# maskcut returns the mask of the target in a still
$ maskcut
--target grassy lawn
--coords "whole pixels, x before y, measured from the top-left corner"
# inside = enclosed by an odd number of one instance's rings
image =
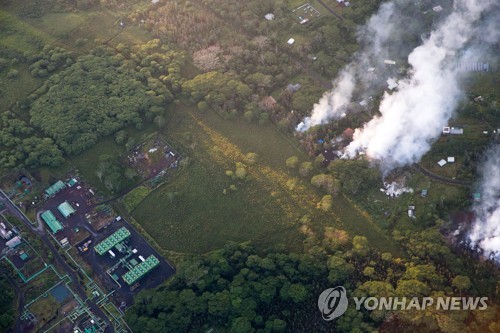
[[[84,12],[78,13],[49,13],[39,18],[32,19],[26,20],[29,22],[35,27],[40,30],[56,38],[62,38],[67,37],[70,32],[85,22],[88,16],[88,14]]]
[[[150,192],[150,191],[147,187],[143,186],[139,186],[130,192],[126,194],[123,198],[123,202],[128,212],[132,212],[142,201],[146,197],[147,197]]]
[[[54,40],[55,39],[45,34],[28,23],[5,11],[0,10],[0,47],[13,50],[22,53],[26,51],[36,51],[39,46]]]
[[[167,136],[184,147],[191,159],[191,164],[175,178],[149,195],[137,206],[132,215],[163,248],[180,252],[200,253],[219,248],[229,240],[241,242],[251,240],[264,247],[273,246],[282,246],[290,250],[300,251],[303,237],[299,232],[300,218],[307,214],[319,230],[326,225],[346,229],[352,236],[362,234],[370,240],[373,246],[399,255],[399,251],[372,221],[366,213],[342,196],[335,198],[332,212],[322,212],[315,207],[321,196],[306,180],[298,179],[286,169],[285,159],[293,155],[299,156],[302,161],[306,159],[291,140],[275,130],[272,125],[261,126],[247,123],[241,119],[225,121],[213,112],[201,114],[188,108],[180,109],[167,130]],[[236,162],[245,162],[245,155],[250,152],[258,153],[257,163],[248,167],[249,180],[243,181],[233,180],[224,173],[228,170],[234,171]],[[296,182],[295,188],[291,189],[285,184],[294,178]],[[234,192],[228,188],[233,184],[237,188]]]
[[[204,252],[221,247],[229,240],[241,242],[251,240],[269,245],[281,243],[290,240],[288,247],[297,250],[301,247],[301,237],[295,230],[290,228],[294,221],[289,221],[283,207],[272,198],[272,194],[266,192],[258,180],[252,178],[248,181],[235,181],[226,176],[225,171],[234,168],[234,162],[218,153],[223,147],[216,148],[214,143],[198,124],[185,114],[178,114],[167,130],[167,134],[187,148],[192,160],[191,164],[170,183],[151,193],[133,212],[134,217],[163,248],[180,252]],[[257,153],[266,159],[270,156],[266,147],[266,138],[261,138],[249,150]],[[223,122],[233,128],[233,132],[237,133],[236,140],[244,140],[246,135],[256,138],[257,132],[252,135],[248,129],[241,134],[240,128],[235,131],[231,122],[225,122],[212,113],[213,121]],[[279,134],[270,127],[264,130],[263,136],[274,133],[279,139]],[[237,191],[228,190],[231,184],[236,185]],[[293,148],[284,142],[289,152],[293,152]],[[285,150],[277,159],[288,155]]]
[[[26,65],[22,64],[17,64],[19,65],[9,67],[18,71],[19,76],[15,78],[7,78],[6,76],[10,69],[4,69],[0,74],[0,89],[1,93],[0,98],[2,102],[0,104],[0,113],[10,109],[10,108],[15,102],[24,98],[31,92],[37,89],[43,83],[42,79],[35,78],[30,74]],[[27,112],[21,116],[27,116]]]

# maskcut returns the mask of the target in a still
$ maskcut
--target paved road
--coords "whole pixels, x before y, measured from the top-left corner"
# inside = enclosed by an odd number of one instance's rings
[[[66,262],[51,242],[48,235],[42,230],[33,227],[33,226],[27,217],[9,200],[4,192],[0,190],[0,201],[4,203],[5,207],[18,218],[31,230],[36,234],[40,236],[42,240],[52,253],[54,258],[61,268],[62,267],[66,273],[71,279],[74,288],[81,299],[89,306],[93,313],[102,319],[106,323],[107,327],[105,331],[107,333],[115,333],[113,326],[108,318],[102,310],[93,301],[89,300],[83,288],[78,281],[77,275]]]
[[[471,181],[452,179],[435,174],[418,164],[414,164],[414,168],[430,178],[443,183],[450,185],[467,186],[471,186],[475,182]]]

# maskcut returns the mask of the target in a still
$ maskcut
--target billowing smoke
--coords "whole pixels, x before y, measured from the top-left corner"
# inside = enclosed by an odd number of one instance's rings
[[[481,185],[480,192],[481,196],[480,201],[474,208],[476,218],[472,228],[469,234],[469,238],[472,246],[477,246],[482,249],[484,254],[500,262],[500,143],[486,152],[487,159],[481,170]]]
[[[377,67],[381,70],[380,66],[385,58],[387,57],[389,40],[394,39],[396,27],[400,25],[400,20],[394,17],[395,11],[395,6],[393,2],[389,2],[382,5],[377,14],[372,16],[365,26],[360,28],[358,32],[358,40],[363,45],[361,51],[355,55],[355,59],[341,71],[339,75],[333,82],[334,89],[325,93],[317,104],[314,105],[312,113],[310,117],[306,117],[297,127],[297,131],[306,131],[311,127],[327,123],[328,121],[338,119],[347,111],[346,108],[351,101],[356,82],[356,77],[364,76],[364,81],[369,81],[367,86],[371,86],[375,77],[374,72]],[[368,75],[365,73],[368,68],[372,69]]]
[[[314,109],[311,117],[308,117],[296,127],[298,131],[304,131],[315,125],[323,124],[331,120],[340,118],[345,108],[350,102],[355,84],[354,79],[351,73],[347,71],[343,71],[335,82],[336,88],[335,90],[325,93],[318,103],[314,105]]]
[[[354,135],[354,140],[347,149],[347,153],[352,156],[359,150],[365,150],[369,157],[379,160],[388,168],[411,164],[418,161],[429,150],[432,143],[440,134],[443,126],[446,126],[453,113],[461,93],[458,83],[457,59],[460,53],[476,32],[475,25],[483,12],[493,3],[489,1],[460,0],[455,2],[455,9],[430,36],[408,56],[408,61],[412,69],[409,78],[398,80],[398,91],[392,94],[386,93],[380,105],[380,116],[375,117],[362,128],[357,130]]]
[[[342,73],[333,91],[326,94],[314,108],[311,117],[305,119],[298,130],[305,131],[310,127],[337,118],[344,112],[343,107],[348,105],[353,94],[354,79],[363,81],[360,89],[368,90],[373,88],[373,84],[383,82],[400,74],[394,71],[390,72],[387,67],[399,67],[391,62],[383,62],[391,55],[400,56],[405,53],[403,46],[408,38],[407,31],[412,30],[414,35],[420,29],[421,41],[408,54],[407,61],[410,67],[406,73],[406,78],[395,80],[398,88],[391,93],[385,92],[379,107],[380,115],[375,117],[363,127],[355,131],[354,140],[346,149],[345,156],[352,157],[364,150],[369,158],[379,161],[383,170],[388,171],[396,167],[411,164],[418,161],[429,149],[451,117],[461,96],[459,63],[478,56],[480,49],[473,40],[484,40],[483,34],[487,31],[491,31],[491,19],[485,19],[485,15],[493,10],[496,5],[494,0],[455,0],[450,13],[433,26],[429,33],[422,24],[411,28],[412,21],[399,18],[408,16],[408,5],[414,5],[415,1],[395,0],[382,6],[361,31],[359,36],[366,35],[371,39],[353,61]],[[369,69],[377,73],[378,81],[370,78]],[[369,64],[375,61],[380,65],[367,69]]]

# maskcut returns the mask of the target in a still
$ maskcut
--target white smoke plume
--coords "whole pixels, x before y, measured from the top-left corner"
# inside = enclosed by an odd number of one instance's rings
[[[377,14],[371,17],[367,24],[358,31],[358,40],[364,45],[362,50],[355,56],[355,60],[346,66],[343,69],[333,83],[334,89],[325,93],[317,104],[313,106],[312,114],[297,125],[296,130],[301,132],[306,131],[313,126],[320,125],[339,118],[347,111],[346,107],[351,101],[356,82],[356,77],[363,75],[367,68],[375,68],[379,66],[387,56],[387,47],[388,41],[395,35],[395,30],[399,24],[393,18],[395,10],[394,2],[389,2],[382,5]],[[371,80],[365,73],[364,80]]]
[[[492,6],[493,1],[475,0],[457,0],[453,11],[436,30],[432,31],[429,37],[408,56],[408,61],[412,69],[409,78],[403,79],[398,82],[399,90],[392,94],[386,93],[380,105],[380,111],[381,115],[374,118],[361,129],[356,130],[353,142],[347,147],[347,155],[352,156],[361,150],[366,150],[366,154],[371,158],[381,161],[383,167],[390,168],[411,164],[418,161],[429,150],[432,143],[440,134],[443,126],[446,126],[453,113],[461,93],[458,81],[457,61],[467,44],[476,33],[475,24],[480,18],[482,13]]]
[[[469,238],[473,247],[477,246],[482,249],[485,255],[492,258],[500,263],[500,145],[497,145],[486,152],[487,159],[481,170],[482,181],[480,190],[481,196],[480,203],[474,207],[476,218],[472,228],[469,234]]]
[[[355,85],[354,79],[351,73],[347,71],[343,71],[335,83],[336,89],[332,91],[325,93],[318,103],[314,105],[313,113],[310,117],[306,117],[297,127],[297,131],[304,131],[315,125],[324,124],[331,120],[340,118],[345,108],[350,102]]]
[[[459,63],[464,60],[480,56],[482,51],[476,40],[486,41],[483,34],[492,32],[493,20],[483,18],[498,9],[496,0],[455,0],[449,14],[444,16],[439,24],[434,25],[430,32],[425,30],[425,25],[412,26],[412,20],[408,18],[408,9],[416,2],[405,0],[395,0],[381,6],[379,10],[359,33],[370,40],[341,75],[334,90],[326,94],[314,107],[311,117],[305,119],[298,130],[305,131],[310,127],[338,117],[343,111],[338,109],[348,104],[353,94],[354,79],[363,81],[362,90],[370,89],[377,83],[375,79],[370,80],[367,71],[367,64],[379,64],[374,73],[383,72],[378,76],[378,83],[387,81],[388,75],[387,66],[383,66],[383,59],[391,59],[391,53],[404,57],[408,36],[404,34],[411,29],[414,37],[420,28],[420,44],[407,52],[407,61],[410,67],[405,78],[397,80],[398,88],[393,92],[384,94],[379,107],[380,114],[355,132],[353,142],[347,147],[344,157],[353,157],[362,150],[370,159],[379,161],[383,170],[387,172],[394,168],[418,162],[437,138],[452,116],[461,96]],[[352,78],[351,82],[344,78]],[[342,95],[345,90],[349,94]],[[352,75],[346,76],[346,71]]]

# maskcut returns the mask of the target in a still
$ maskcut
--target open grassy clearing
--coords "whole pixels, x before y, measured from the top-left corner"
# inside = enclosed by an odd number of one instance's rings
[[[193,162],[178,177],[150,194],[133,212],[133,216],[160,245],[166,249],[181,252],[203,252],[218,248],[229,240],[238,241],[254,240],[264,246],[281,245],[291,250],[300,250],[302,236],[298,230],[300,218],[308,214],[316,228],[327,225],[346,229],[352,236],[360,234],[367,236],[373,246],[399,255],[397,247],[389,241],[363,211],[341,196],[335,198],[332,212],[325,213],[315,207],[322,196],[308,184],[308,180],[299,180],[285,170],[285,159],[293,155],[304,157],[291,143],[270,125],[262,126],[246,123],[240,119],[229,121],[224,120],[212,112],[200,115],[197,111],[179,110],[167,131],[169,136],[188,148]],[[234,170],[234,162],[245,162],[245,155],[250,152],[258,153],[257,163],[248,167],[249,181],[236,181],[225,175],[226,170]],[[297,185],[291,189],[286,183],[294,178]],[[237,191],[228,190],[232,184],[237,186]]]
[[[149,195],[150,191],[151,190],[144,186],[138,186],[133,190],[125,195],[123,198],[123,202],[128,212],[132,212],[142,201],[143,199]]]
[[[0,104],[0,112],[7,111],[15,101],[23,98],[42,84],[42,80],[35,78],[31,76],[26,65],[14,60],[12,54],[22,54],[25,52],[36,52],[45,44],[55,40],[14,15],[0,9],[0,57],[4,57],[9,62],[7,66],[0,71],[0,97],[2,101]],[[6,75],[12,70],[18,71],[18,76],[10,78]]]
[[[63,38],[68,36],[72,31],[82,24],[87,20],[89,14],[82,12],[77,13],[49,13],[39,18],[28,19],[27,21],[32,25],[38,29],[56,38]]]
[[[38,88],[43,82],[43,80],[32,76],[25,65],[19,64],[20,65],[11,66],[10,69],[14,69],[18,71],[18,76],[14,78],[7,78],[8,69],[6,69],[0,73],[0,92],[1,90],[0,98],[2,102],[0,105],[0,113],[8,110],[15,102],[24,98],[28,94]]]
[[[248,124],[241,119],[226,121],[222,120],[213,113],[205,113],[202,120],[213,129],[219,133],[226,135],[235,146],[241,150],[245,149],[242,153],[255,152],[261,155],[258,162],[264,166],[258,169],[261,173],[260,178],[267,184],[272,192],[277,192],[281,189],[284,201],[291,201],[291,205],[296,208],[300,207],[310,215],[313,221],[324,226],[333,226],[347,230],[352,236],[359,235],[366,236],[371,242],[372,246],[400,255],[399,249],[392,243],[388,239],[374,223],[367,213],[351,202],[348,198],[341,195],[336,196],[333,201],[332,212],[328,213],[317,210],[316,204],[324,193],[317,192],[309,183],[309,178],[302,180],[297,179],[294,172],[290,173],[286,168],[285,159],[295,154],[302,161],[309,160],[295,145],[293,141],[280,133],[272,126],[260,126],[256,124]],[[285,184],[292,179],[297,180],[297,186],[292,192]]]
[[[242,241],[250,240],[262,241],[267,245],[282,243],[289,239],[288,249],[300,250],[301,238],[295,230],[289,230],[290,226],[301,214],[293,214],[292,221],[286,220],[289,216],[277,202],[262,188],[258,180],[253,179],[239,182],[232,180],[225,174],[225,170],[234,169],[234,160],[220,156],[223,148],[220,142],[214,142],[198,123],[186,114],[175,118],[167,130],[168,135],[187,147],[193,160],[190,166],[181,172],[173,181],[150,194],[133,212],[134,217],[163,248],[181,252],[204,252],[221,247],[227,240]],[[228,189],[231,184],[235,184],[238,189],[224,194],[224,189]],[[191,140],[186,140],[186,132],[190,132]]]
[[[0,47],[16,51],[20,53],[27,51],[36,51],[41,46],[54,40],[54,38],[40,31],[28,23],[5,11],[0,10]]]

